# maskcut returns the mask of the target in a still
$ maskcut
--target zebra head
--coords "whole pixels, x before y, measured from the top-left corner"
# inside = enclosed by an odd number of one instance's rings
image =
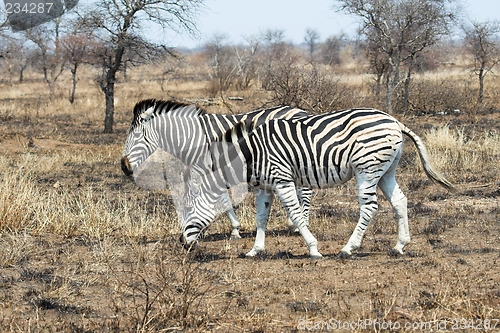
[[[121,164],[122,170],[126,176],[132,176],[134,171],[158,148],[158,133],[151,120],[155,110],[154,104],[141,113],[135,118],[127,132],[127,137],[122,155]]]
[[[185,190],[184,193],[184,208],[182,218],[180,240],[185,249],[189,251],[194,247],[198,245],[198,239],[201,237],[208,226],[215,218],[216,215],[215,202],[211,203],[206,191],[201,188],[203,188],[202,179],[204,171],[199,170],[195,167],[191,167],[186,170],[187,171],[184,175]]]
[[[123,172],[129,176],[137,172],[137,168],[151,155],[155,152],[158,148],[174,156],[187,165],[201,163],[200,159],[206,155],[207,145],[207,135],[202,121],[206,111],[193,104],[187,104],[171,101],[148,99],[137,103],[133,110],[134,118],[128,131],[121,162]]]
[[[184,178],[185,191],[184,192],[184,208],[182,217],[181,228],[182,234],[180,240],[186,249],[191,249],[198,241],[210,224],[214,221],[216,216],[227,210],[227,204],[225,199],[229,200],[227,189],[236,185],[244,183],[245,193],[247,189],[247,168],[246,161],[239,144],[233,141],[238,141],[238,137],[228,137],[229,141],[225,142],[219,142],[211,144],[207,154],[208,163],[201,163],[190,166]]]
[[[195,165],[187,168],[187,172],[184,176],[185,191],[184,192],[184,208],[182,213],[181,232],[180,240],[185,249],[189,250],[198,244],[198,240],[202,237],[205,231],[208,227],[215,219],[218,214],[224,213],[227,209],[224,198],[228,197],[226,183],[219,172]]]

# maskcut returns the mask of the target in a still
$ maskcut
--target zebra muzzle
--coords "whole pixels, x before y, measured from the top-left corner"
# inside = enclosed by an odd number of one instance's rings
[[[190,243],[188,243],[186,238],[183,233],[182,235],[181,233],[179,240],[183,247],[187,252],[191,252],[192,251],[197,247],[198,243],[196,240]]]
[[[131,176],[133,173],[133,171],[127,156],[123,156],[121,160],[121,168],[123,172],[126,176]]]

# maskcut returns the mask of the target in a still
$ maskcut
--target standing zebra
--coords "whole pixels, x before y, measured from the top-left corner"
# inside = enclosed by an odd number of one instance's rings
[[[260,209],[257,219],[258,229],[265,230],[274,191],[284,206],[290,218],[304,238],[312,259],[322,258],[317,248],[318,242],[308,229],[295,189],[296,186],[314,189],[328,188],[345,182],[354,176],[356,180],[360,207],[360,216],[356,227],[348,242],[341,250],[340,257],[350,256],[352,251],[360,247],[363,236],[378,207],[376,189],[378,185],[396,213],[398,222],[398,240],[394,250],[403,255],[403,247],[410,242],[407,214],[407,200],[397,183],[395,177],[396,168],[403,150],[403,134],[409,136],[416,146],[425,172],[430,179],[449,190],[454,190],[454,186],[432,168],[429,162],[426,149],[421,139],[403,124],[384,112],[373,109],[351,109],[296,119],[281,119],[271,120],[252,131],[243,124],[234,128],[227,135],[233,145],[216,146],[211,149],[211,157],[216,167],[214,172],[198,166],[191,168],[187,189],[181,240],[188,249],[197,240],[201,231],[214,219],[213,205],[226,187],[244,181],[261,189],[257,204]],[[262,232],[262,237],[257,237],[250,255],[254,255],[264,249],[264,237]]]
[[[270,119],[279,118],[296,118],[308,115],[304,110],[288,107],[277,107],[253,111],[243,114],[230,115],[210,114],[197,106],[170,101],[149,99],[138,102],[134,107],[132,124],[128,130],[121,161],[122,169],[126,175],[131,176],[144,161],[159,148],[175,156],[188,166],[205,163],[207,143],[225,140],[224,134],[230,130],[237,124],[243,122],[251,129],[262,124]],[[239,234],[240,223],[235,214],[226,190],[217,202],[225,209],[232,226],[231,238],[241,238]],[[310,189],[296,189],[307,216],[312,193]]]

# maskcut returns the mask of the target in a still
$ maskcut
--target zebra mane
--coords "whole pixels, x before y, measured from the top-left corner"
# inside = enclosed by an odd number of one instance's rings
[[[234,142],[238,141],[242,138],[246,137],[257,125],[255,122],[251,121],[241,121],[227,131],[223,136],[225,142]]]
[[[171,113],[175,112],[176,115],[182,116],[195,117],[207,114],[207,111],[195,104],[190,104],[169,100],[146,99],[137,103],[134,107],[133,111],[133,115],[132,126],[136,126],[141,120],[141,116],[144,112],[152,107],[154,108],[152,114],[153,118],[154,116],[170,112]]]

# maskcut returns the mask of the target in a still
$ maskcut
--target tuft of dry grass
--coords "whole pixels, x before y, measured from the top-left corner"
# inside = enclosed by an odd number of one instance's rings
[[[481,132],[468,133],[465,128],[452,129],[447,124],[446,126],[436,127],[425,132],[423,136],[434,164],[438,169],[454,178],[458,182],[462,183],[475,182],[487,183],[498,181],[498,174],[495,172],[500,155],[500,133],[495,129],[487,129]],[[476,177],[480,169],[482,177],[480,178]]]

